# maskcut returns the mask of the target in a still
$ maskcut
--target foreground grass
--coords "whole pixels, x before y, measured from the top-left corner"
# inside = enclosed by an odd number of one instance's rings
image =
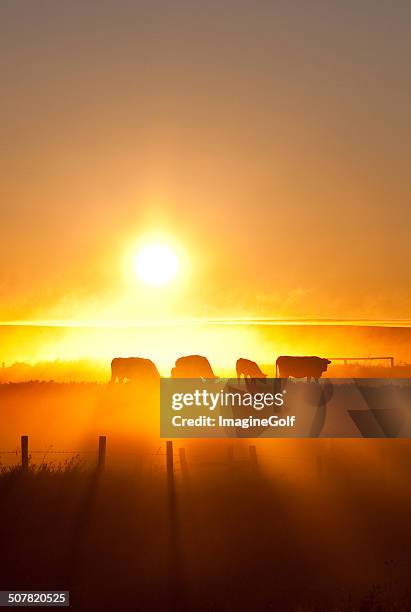
[[[182,481],[179,473],[171,484],[162,471],[126,473],[119,471],[98,472],[88,469],[76,458],[64,464],[46,464],[23,471],[19,468],[2,469],[0,476],[0,543],[2,554],[1,589],[62,589],[71,591],[71,608],[80,610],[183,609],[198,610],[408,610],[411,531],[408,527],[411,507],[411,497],[407,489],[379,479],[349,479],[329,477],[297,487],[286,478],[282,480],[252,472],[247,465],[194,474]]]

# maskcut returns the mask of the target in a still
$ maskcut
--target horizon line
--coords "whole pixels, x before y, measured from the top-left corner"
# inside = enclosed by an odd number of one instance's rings
[[[181,326],[212,325],[295,325],[319,325],[330,326],[334,325],[345,326],[368,326],[391,327],[411,327],[411,319],[361,319],[351,318],[347,319],[335,318],[286,318],[254,317],[247,318],[234,317],[230,318],[206,318],[178,319],[158,321],[126,322],[111,322],[107,321],[97,322],[84,321],[54,320],[0,321],[0,327],[54,327],[77,328],[110,328],[114,329]]]

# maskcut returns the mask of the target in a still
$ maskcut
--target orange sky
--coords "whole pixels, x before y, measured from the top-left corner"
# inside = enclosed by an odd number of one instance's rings
[[[115,0],[61,3],[48,0],[37,3],[0,3],[1,101],[0,197],[1,205],[0,321],[48,320],[129,321],[183,317],[411,318],[409,250],[410,207],[410,101],[411,4],[403,2],[308,2],[183,1],[171,2]],[[126,268],[129,254],[142,237],[161,234],[179,247],[186,267],[176,285],[154,291],[140,286]]]

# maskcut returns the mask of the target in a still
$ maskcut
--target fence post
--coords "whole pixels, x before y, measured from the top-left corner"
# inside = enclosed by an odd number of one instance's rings
[[[98,470],[102,471],[103,470],[105,466],[106,452],[106,436],[99,436],[98,458]]]
[[[167,472],[168,480],[171,481],[173,480],[173,442],[171,441],[167,441],[166,444],[166,452],[167,468]]]
[[[179,448],[179,455],[181,472],[183,480],[187,483],[188,483],[189,479],[189,471],[185,452],[185,448]]]
[[[249,453],[250,461],[253,473],[257,473],[258,472],[258,468],[257,453],[256,446],[250,444],[249,449]]]
[[[29,455],[28,440],[28,436],[26,435],[22,435],[21,437],[21,441],[22,469],[24,470],[28,470],[29,464]]]

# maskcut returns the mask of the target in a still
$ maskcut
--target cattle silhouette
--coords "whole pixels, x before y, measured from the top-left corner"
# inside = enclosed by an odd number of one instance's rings
[[[258,378],[265,378],[268,376],[263,373],[257,363],[253,361],[243,358],[239,358],[236,363],[236,368],[237,378],[239,382],[242,375],[243,375],[245,379],[249,378],[253,379]]]
[[[175,363],[175,367],[172,368],[171,373],[171,378],[217,378],[214,373],[210,364],[206,357],[198,355],[190,355],[178,358]]]
[[[328,359],[312,356],[308,357],[290,356],[279,356],[276,361],[276,377],[285,378],[293,377],[298,378],[302,378],[307,377],[307,382],[312,379],[317,380],[321,377],[322,373],[326,371],[328,366],[332,362]]]
[[[127,358],[114,358],[111,363],[111,383],[116,382],[123,383],[125,379],[130,380],[140,380],[152,382],[159,380],[159,373],[155,364],[149,359],[137,357],[129,357]]]

